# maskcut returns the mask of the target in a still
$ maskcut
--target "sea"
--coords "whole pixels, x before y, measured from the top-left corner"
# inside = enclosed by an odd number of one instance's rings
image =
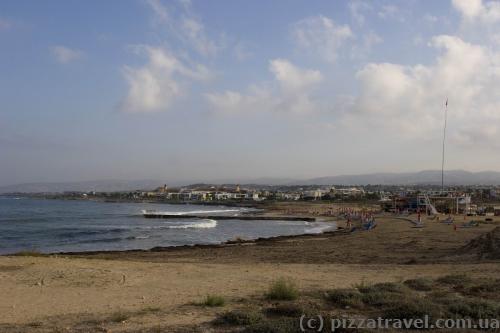
[[[4,196],[0,196],[0,254],[11,254],[23,251],[35,251],[46,253],[143,249],[148,249],[159,246],[173,246],[220,243],[239,237],[243,239],[255,239],[260,237],[320,233],[332,228],[332,223],[297,221],[239,220],[238,216],[253,209],[226,206],[180,205],[153,203],[117,203],[82,200],[59,200]],[[197,218],[161,219],[147,219],[142,216],[142,210],[150,210],[170,214],[204,214],[212,216],[227,215],[235,218],[221,220]]]

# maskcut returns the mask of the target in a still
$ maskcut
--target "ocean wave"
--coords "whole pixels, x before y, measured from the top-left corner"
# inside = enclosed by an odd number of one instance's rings
[[[167,226],[166,227],[166,228],[173,229],[181,229],[200,228],[215,228],[217,225],[217,221],[209,219],[205,219],[207,220],[202,220],[202,222],[199,222],[181,225]]]
[[[310,223],[309,225],[313,227],[311,228],[307,228],[305,231],[306,234],[317,234],[322,233],[331,229],[334,229],[335,227],[334,225],[328,224],[319,224],[321,225],[315,224],[317,225]]]
[[[133,240],[148,239],[151,237],[149,236],[141,235],[143,236],[132,236],[126,237],[126,240]]]
[[[126,238],[119,237],[116,237],[112,238],[103,238],[99,239],[87,240],[78,242],[76,242],[81,244],[90,243],[107,243],[120,242],[124,240],[126,240]]]
[[[76,238],[80,237],[91,236],[107,233],[119,233],[127,231],[127,229],[123,228],[113,228],[111,229],[89,230],[75,230],[63,232],[59,232],[59,233],[55,235],[60,238]]]

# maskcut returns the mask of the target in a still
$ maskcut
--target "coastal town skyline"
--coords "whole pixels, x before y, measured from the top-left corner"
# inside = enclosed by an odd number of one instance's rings
[[[79,181],[95,179],[160,179],[183,180],[248,179],[263,177],[302,179],[327,176],[440,169],[441,163],[441,142],[445,101],[450,100],[445,170],[499,171],[500,96],[497,92],[500,79],[500,1],[458,0],[434,2],[402,1],[277,2],[273,3],[220,1],[216,3],[189,1],[136,0],[123,2],[97,2],[59,1],[31,4],[29,12],[19,1],[0,2],[0,88],[0,144],[2,151],[0,185],[36,182]]]

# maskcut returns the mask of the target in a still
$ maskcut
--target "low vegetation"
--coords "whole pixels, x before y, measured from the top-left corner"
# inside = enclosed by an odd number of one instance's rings
[[[109,318],[109,321],[116,323],[124,322],[125,321],[131,317],[130,314],[121,311],[113,313]]]
[[[417,278],[415,279],[410,279],[405,281],[404,284],[408,287],[414,290],[419,291],[430,291],[432,290],[434,285],[434,281],[432,279],[426,278]]]
[[[294,282],[289,279],[281,278],[272,283],[269,289],[267,294],[267,298],[271,300],[294,300],[298,298],[299,292]]]
[[[363,296],[359,291],[352,289],[336,289],[327,293],[327,299],[332,303],[338,306],[345,307],[359,307],[363,305],[362,296]]]
[[[281,333],[299,331],[299,318],[304,314],[311,316],[321,314],[326,318],[351,317],[405,319],[415,319],[429,316],[431,320],[441,318],[452,318],[477,320],[481,318],[497,318],[500,314],[500,294],[495,287],[500,280],[490,279],[474,279],[468,276],[454,274],[441,277],[437,279],[425,278],[410,279],[403,282],[391,282],[357,285],[347,289],[336,289],[320,292],[303,293],[299,300],[297,289],[287,280],[281,279],[273,283],[264,299],[250,301],[252,307],[225,312],[215,321],[215,326],[223,325],[231,327],[223,330],[238,331],[249,333]]]
[[[465,286],[471,282],[472,281],[470,277],[469,277],[465,274],[451,274],[439,278],[438,277],[437,282],[441,284],[450,285],[457,288],[461,288]]]
[[[224,306],[226,302],[224,297],[216,295],[207,295],[203,301],[202,300],[201,305],[209,307],[220,307]]]
[[[230,325],[243,326],[254,325],[262,321],[263,321],[264,317],[261,313],[254,309],[244,309],[240,310],[235,310],[223,313],[216,322],[219,324],[225,324]]]

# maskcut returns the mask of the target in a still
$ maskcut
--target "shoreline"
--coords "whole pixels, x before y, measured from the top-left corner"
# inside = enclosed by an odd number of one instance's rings
[[[200,327],[215,332],[227,332],[211,325],[221,313],[240,309],[248,305],[261,309],[266,303],[265,293],[273,282],[280,278],[293,279],[305,303],[311,295],[321,295],[334,288],[352,288],[356,284],[370,285],[380,282],[396,283],[406,279],[438,278],[451,273],[486,279],[497,279],[500,272],[499,259],[487,259],[475,248],[466,246],[500,226],[500,217],[491,224],[481,222],[478,227],[460,229],[425,218],[425,227],[416,229],[405,219],[399,219],[395,216],[379,216],[377,227],[369,231],[349,232],[343,228],[342,220],[337,220],[338,230],[319,233],[268,237],[251,240],[231,240],[217,244],[170,246],[114,251],[92,251],[62,252],[39,256],[0,256],[0,293],[5,296],[0,300],[3,316],[0,320],[0,331],[10,333],[25,331],[44,333],[51,331],[79,332],[83,331],[152,332],[159,328],[169,332],[192,332],[184,327]],[[277,215],[292,211],[316,211],[309,216],[334,219],[323,215],[332,207],[303,204],[279,205],[266,210],[267,214]],[[209,294],[224,297],[226,303],[223,307],[212,308],[199,305]]]
[[[246,239],[228,240],[220,243],[212,244],[172,245],[174,246],[157,246],[147,249],[110,250],[80,251],[58,252],[43,254],[41,256],[79,256],[109,254],[145,253],[175,252],[179,250],[202,249],[221,249],[234,246],[259,245],[264,243],[284,241],[305,238],[318,237],[327,235],[342,234],[348,234],[343,227],[337,227],[337,230],[329,230],[318,233],[308,233],[292,235],[285,235],[265,237],[260,237],[253,239]],[[15,254],[7,254],[2,256],[18,256]]]
[[[342,227],[335,225],[322,232],[316,233],[305,233],[290,235],[284,235],[265,237],[260,237],[252,239],[244,239],[240,238],[231,240],[227,240],[219,243],[207,244],[193,244],[162,246],[156,246],[146,249],[135,248],[122,250],[100,250],[78,251],[54,252],[48,252],[48,253],[33,251],[19,251],[14,253],[0,254],[0,257],[8,257],[37,256],[43,257],[60,256],[82,256],[89,255],[112,254],[142,253],[163,252],[171,252],[179,250],[200,249],[218,249],[232,246],[243,245],[256,245],[267,242],[283,241],[308,237],[318,237],[323,235],[344,234],[348,234],[348,232]],[[329,230],[332,228],[336,228],[333,230]],[[330,221],[336,223],[336,221]]]
[[[277,221],[294,221],[330,224],[322,226],[319,232],[306,232],[307,230],[297,234],[283,234],[269,237],[263,236],[254,238],[242,239],[237,236],[223,240],[216,243],[203,243],[201,240],[197,243],[178,245],[162,245],[149,244],[149,247],[139,248],[134,248],[133,245],[129,248],[114,250],[116,249],[99,249],[60,251],[56,249],[40,250],[36,248],[26,248],[7,253],[0,254],[0,256],[25,256],[29,255],[40,256],[65,255],[83,255],[87,254],[91,255],[108,253],[119,254],[142,252],[165,252],[186,249],[199,249],[220,248],[239,244],[244,245],[258,244],[271,241],[289,240],[302,237],[322,235],[341,231],[344,229],[338,225],[339,218],[335,216],[313,216],[299,212],[292,215],[288,214],[282,215],[287,212],[276,211],[276,205],[271,204],[266,207],[261,207],[258,211],[250,212],[242,212],[242,214],[237,216],[225,215],[201,215],[199,214],[179,215],[160,214],[152,216],[144,216],[144,220],[165,218],[186,219],[240,220],[244,221],[249,220]],[[56,198],[33,198],[44,200],[61,200]],[[220,205],[216,205],[229,208],[235,206]],[[89,201],[85,199],[78,199],[78,201]],[[62,199],[71,201],[74,199]]]

